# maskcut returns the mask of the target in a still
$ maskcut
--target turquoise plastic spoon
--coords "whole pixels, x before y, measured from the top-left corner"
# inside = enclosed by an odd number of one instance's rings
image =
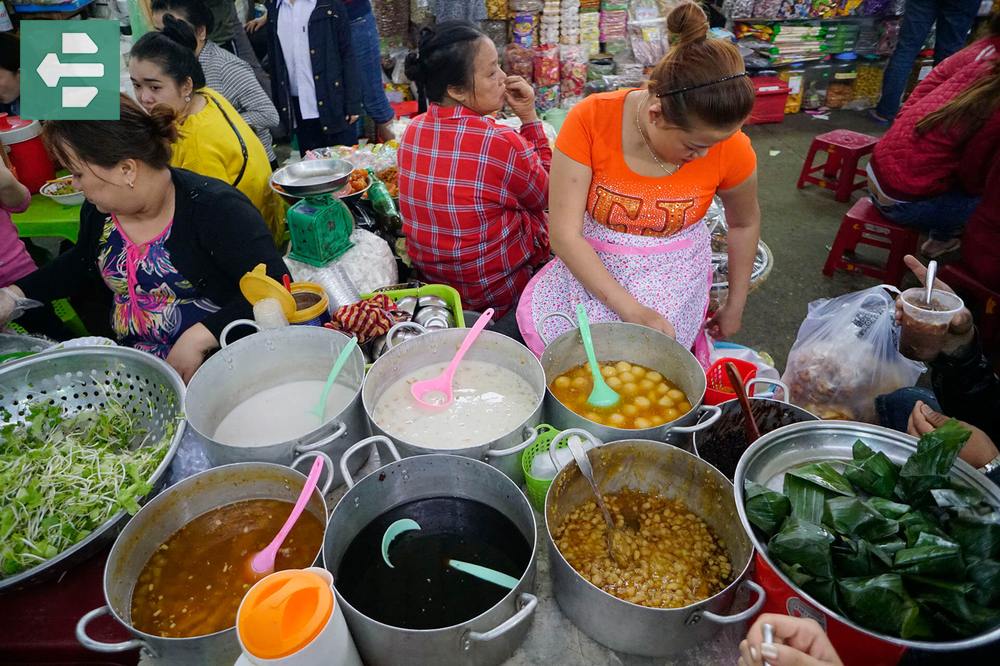
[[[307,411],[319,418],[320,422],[324,422],[327,406],[327,402],[329,394],[335,381],[357,344],[357,338],[352,336],[338,356],[329,374],[325,384],[318,403]]]
[[[588,399],[589,404],[599,407],[612,407],[620,401],[620,396],[605,382],[596,359],[588,318],[583,304],[577,304],[577,311],[578,322],[584,346],[589,362],[594,384],[593,389]]]

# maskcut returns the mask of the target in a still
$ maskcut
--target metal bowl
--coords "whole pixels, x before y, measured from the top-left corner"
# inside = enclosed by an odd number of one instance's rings
[[[315,160],[305,160],[288,165],[275,171],[271,179],[272,184],[278,185],[285,194],[296,196],[304,196],[334,192],[340,189],[347,181],[354,168],[349,162],[334,158]]]
[[[808,421],[783,427],[762,436],[743,455],[737,467],[734,481],[737,510],[741,521],[759,554],[773,570],[775,574],[799,596],[835,620],[861,633],[898,646],[939,652],[959,650],[985,645],[1000,639],[1000,626],[979,635],[956,641],[924,641],[908,640],[879,633],[855,623],[845,616],[830,610],[791,581],[769,556],[765,544],[761,542],[746,515],[744,489],[746,482],[753,481],[775,490],[781,490],[785,473],[790,469],[812,462],[834,462],[852,460],[852,445],[859,439],[876,451],[881,451],[895,463],[902,464],[916,451],[917,439],[902,433],[869,424],[841,421]],[[976,489],[993,505],[1000,507],[1000,489],[967,463],[957,458],[949,474],[953,480]]]
[[[132,411],[142,427],[149,431],[149,441],[158,441],[172,423],[177,425],[165,456],[148,481],[152,489],[145,497],[153,497],[166,483],[166,473],[184,433],[183,406],[185,387],[177,373],[163,361],[152,355],[126,347],[81,347],[48,352],[5,365],[0,371],[0,425],[22,422],[31,405],[43,402],[61,406],[65,412],[73,413],[90,409],[101,409],[111,397]],[[116,513],[79,542],[35,567],[0,580],[0,593],[65,571],[97,552],[113,540],[129,519],[127,512],[123,510]]]

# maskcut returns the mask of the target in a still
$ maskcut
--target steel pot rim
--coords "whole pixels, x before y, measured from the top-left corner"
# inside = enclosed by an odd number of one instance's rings
[[[489,468],[485,473],[496,475],[517,492],[512,496],[523,502],[531,519],[531,534],[530,538],[531,552],[527,566],[518,578],[518,584],[501,597],[496,603],[481,613],[462,622],[444,627],[429,629],[413,629],[386,624],[358,610],[342,595],[337,584],[338,576],[331,569],[327,560],[326,531],[321,554],[323,567],[333,575],[333,585],[338,601],[354,613],[382,629],[411,632],[426,635],[454,631],[472,624],[492,612],[511,597],[523,595],[529,574],[534,575],[537,563],[538,537],[538,522],[530,503],[519,486],[500,470],[487,463],[468,457],[444,453],[424,454],[417,456],[400,457],[391,440],[382,436],[374,436],[359,442],[348,449],[343,455],[340,463],[342,472],[346,470],[346,460],[360,448],[378,443],[386,444],[394,458],[357,480],[350,482],[348,489],[330,512],[330,524],[338,509],[347,503],[350,495],[365,482],[392,466],[409,464],[430,457],[442,457]],[[412,500],[404,500],[380,511],[373,520],[387,512]],[[354,534],[351,543],[358,535]],[[519,611],[522,604],[517,603]],[[350,542],[344,551],[350,547]]]
[[[657,612],[659,614],[697,612],[717,599],[733,592],[742,584],[752,566],[755,552],[752,540],[750,551],[741,570],[726,587],[709,597],[681,607],[671,608],[656,608],[630,602],[615,596],[596,586],[579,573],[565,558],[556,544],[549,524],[548,511],[550,500],[553,496],[559,477],[576,466],[575,461],[570,461],[554,478],[546,493],[545,506],[543,512],[550,552],[554,551],[569,570],[592,591],[596,591],[608,599],[620,603],[645,611]],[[634,443],[651,444],[661,447],[668,447],[686,455],[711,469],[731,487],[733,483],[715,467],[703,459],[679,447],[657,440],[635,438],[603,442],[594,438],[596,449],[612,448],[618,445],[626,445]]]
[[[830,610],[827,606],[814,598],[789,579],[781,568],[770,558],[765,545],[761,543],[746,514],[744,491],[748,467],[756,455],[773,440],[818,428],[849,431],[862,430],[875,435],[882,435],[895,440],[897,444],[909,447],[915,452],[917,439],[907,434],[871,424],[842,421],[816,420],[787,425],[763,435],[746,450],[738,463],[733,483],[736,508],[741,522],[748,535],[754,550],[788,588],[824,614],[857,632],[893,645],[936,652],[944,652],[982,646],[997,640],[1000,636],[1000,624],[986,632],[956,641],[926,641],[905,639],[880,633],[858,624],[844,614]],[[974,467],[957,458],[951,472],[956,466],[969,473],[977,473]],[[856,437],[865,437],[863,432]]]

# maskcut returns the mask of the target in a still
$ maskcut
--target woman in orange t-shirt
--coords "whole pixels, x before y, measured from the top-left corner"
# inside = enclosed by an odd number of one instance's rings
[[[753,108],[754,92],[737,48],[725,40],[707,39],[708,21],[699,6],[689,2],[674,9],[668,19],[673,48],[655,68],[647,89],[592,95],[571,110],[558,137],[551,169],[549,204],[550,243],[557,257],[531,279],[516,310],[520,331],[531,349],[540,355],[545,342],[569,329],[569,322],[560,317],[545,318],[554,311],[572,316],[578,303],[584,303],[591,321],[625,321],[653,327],[674,337],[686,347],[694,347],[700,361],[707,362],[709,345],[703,334],[712,273],[710,235],[702,219],[716,193],[726,206],[729,229],[729,299],[706,327],[714,337],[727,337],[739,330],[759,235],[760,216],[757,197],[756,159],[748,137],[739,130]]]

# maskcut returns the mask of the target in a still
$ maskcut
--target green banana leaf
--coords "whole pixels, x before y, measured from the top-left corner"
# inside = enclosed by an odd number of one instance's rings
[[[792,582],[801,587],[806,584],[815,579],[814,577],[805,572],[799,564],[788,565],[779,560],[775,560],[780,569],[792,580]]]
[[[882,541],[871,543],[872,547],[878,550],[880,553],[888,558],[890,562],[892,561],[896,552],[903,549],[907,546],[906,542],[902,539],[898,537],[893,537],[893,538]]]
[[[880,497],[872,497],[867,500],[867,504],[885,517],[895,520],[898,520],[911,511],[911,507],[909,505],[896,502]]]
[[[990,559],[969,558],[965,576],[975,584],[970,596],[971,601],[984,606],[1000,606],[1000,562]]]
[[[785,473],[783,491],[790,501],[791,509],[791,515],[810,523],[817,524],[821,523],[824,515],[826,499],[833,494],[818,486],[800,477]]]
[[[772,537],[768,543],[768,552],[770,556],[790,566],[798,564],[803,572],[818,578],[833,579],[832,555],[830,547],[834,540],[834,536],[822,526],[801,520],[794,515],[787,519],[779,532]]]
[[[935,503],[939,508],[949,508],[953,509],[974,508],[984,505],[984,496],[976,489],[953,482],[950,488],[931,489],[930,493]]]
[[[948,537],[939,527],[937,523],[925,511],[913,511],[899,518],[899,522],[904,534],[907,546],[910,547],[914,546],[921,534],[928,533],[943,537]]]
[[[827,500],[823,523],[839,534],[849,537],[875,541],[889,538],[895,536],[899,530],[899,525],[897,521],[888,519],[856,497],[839,496]]]
[[[943,637],[963,637],[976,634],[990,629],[1000,623],[1000,609],[991,609],[968,599],[975,587],[974,583],[953,583],[925,577],[917,576],[907,578],[907,586],[914,598],[924,609],[926,614],[933,619],[936,632]]]
[[[907,592],[899,575],[890,573],[874,577],[844,578],[839,581],[838,590],[841,605],[851,619],[861,625],[878,632],[909,639],[920,638],[931,638],[933,634],[930,623],[923,615],[920,608]]]
[[[829,463],[823,462],[809,464],[789,470],[786,474],[808,481],[834,493],[849,496],[854,496],[855,492],[848,480]]]
[[[833,565],[836,574],[839,578],[873,576],[889,572],[892,568],[892,557],[877,547],[862,539],[848,540],[837,543],[832,547]]]
[[[953,514],[948,527],[948,531],[954,541],[960,545],[964,554],[970,557],[987,558],[997,559],[1000,555],[1000,512],[995,511],[985,514],[981,514],[972,509],[960,509]]]
[[[900,468],[894,463],[882,452],[877,452],[861,461],[857,461],[847,464],[844,471],[844,476],[856,487],[871,495],[883,498],[893,498],[899,475]]]
[[[802,585],[802,590],[807,594],[831,610],[844,615],[844,611],[839,601],[837,581],[832,579],[815,579]]]
[[[777,532],[791,511],[791,505],[789,500],[785,495],[771,490],[760,484],[753,482],[748,482],[745,486],[746,499],[745,508],[748,520],[768,537]]]
[[[961,580],[965,574],[965,562],[959,545],[932,534],[925,533],[920,535],[914,546],[896,552],[894,560],[894,568],[897,572],[912,575],[930,576],[946,579],[956,579]]]
[[[906,462],[900,470],[899,479],[901,499],[916,506],[923,506],[933,501],[930,495],[930,490],[950,487],[950,480],[948,474],[960,450],[971,435],[970,431],[952,418],[940,427],[922,436],[918,442],[917,450]]]
[[[852,456],[854,460],[860,462],[874,455],[876,452],[861,440],[859,439],[852,445]]]

